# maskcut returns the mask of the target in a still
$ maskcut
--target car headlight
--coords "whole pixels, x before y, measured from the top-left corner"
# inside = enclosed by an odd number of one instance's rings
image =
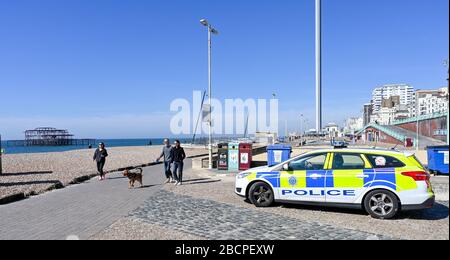
[[[239,179],[243,179],[249,176],[251,173],[247,172],[244,172],[237,175],[238,180]]]

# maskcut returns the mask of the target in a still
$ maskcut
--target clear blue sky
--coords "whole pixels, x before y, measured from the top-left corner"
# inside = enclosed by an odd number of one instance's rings
[[[127,0],[0,0],[0,132],[7,139],[23,138],[23,130],[40,126],[68,127],[80,137],[114,138],[131,137],[160,137],[168,134],[169,104],[175,98],[192,96],[192,90],[204,90],[207,86],[206,30],[199,23],[200,18],[208,18],[222,33],[214,39],[215,98],[270,98],[275,91],[280,99],[280,120],[289,119],[289,130],[299,129],[298,115],[303,112],[313,123],[314,113],[314,0],[260,0],[256,1],[228,0]],[[347,117],[360,115],[362,105],[370,100],[371,89],[379,85],[393,83],[408,83],[417,88],[436,88],[446,85],[446,69],[441,62],[448,57],[449,43],[449,0],[382,0],[372,1],[350,0],[323,0],[324,80],[324,121],[341,123]]]

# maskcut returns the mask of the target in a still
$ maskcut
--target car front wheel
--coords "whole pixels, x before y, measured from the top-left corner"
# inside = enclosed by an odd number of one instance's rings
[[[252,185],[249,191],[249,199],[253,205],[254,204],[257,207],[267,207],[271,206],[274,202],[274,193],[271,187],[267,184],[263,182],[257,182]]]
[[[365,199],[364,204],[366,210],[373,218],[380,219],[391,219],[395,217],[398,213],[400,204],[396,196],[392,192],[383,190],[376,190],[371,192],[367,195]]]

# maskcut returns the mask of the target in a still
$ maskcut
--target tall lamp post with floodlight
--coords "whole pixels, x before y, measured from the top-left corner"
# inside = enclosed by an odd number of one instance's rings
[[[208,28],[208,95],[209,103],[209,117],[208,121],[209,127],[209,143],[208,147],[209,153],[209,169],[213,169],[213,158],[212,153],[213,155],[212,146],[212,34],[216,35],[219,33],[218,32],[206,19],[202,19],[200,22],[202,25]]]
[[[321,0],[316,0],[316,40],[316,55],[315,53],[316,61],[316,130],[319,135],[322,130],[322,36],[322,30],[321,17],[322,13]]]
[[[447,108],[447,145],[450,145],[450,128],[449,130],[450,122],[450,110],[448,106]],[[449,100],[450,82],[450,74],[449,65],[449,61],[448,59],[444,61],[444,65],[447,67],[448,71],[447,70],[448,75],[447,82],[448,83],[447,86],[448,89],[447,94],[447,101]]]

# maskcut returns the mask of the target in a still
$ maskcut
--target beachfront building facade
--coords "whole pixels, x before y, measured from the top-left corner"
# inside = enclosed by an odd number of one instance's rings
[[[383,107],[376,113],[371,116],[371,123],[373,123],[381,125],[391,125],[393,122],[404,119],[409,118],[410,113],[408,109],[407,110],[407,106],[401,105],[402,106],[388,107]]]
[[[374,89],[372,93],[372,109],[374,113],[378,112],[382,109],[384,100],[387,100],[394,96],[397,96],[401,105],[407,106],[414,102],[414,89],[412,86],[405,84],[391,84],[389,85],[385,85]]]
[[[353,117],[346,120],[344,128],[344,134],[353,134],[363,129],[364,125],[364,121],[363,117]]]
[[[342,133],[339,128],[339,126],[335,123],[330,123],[324,128],[324,132],[328,137],[328,138],[332,139],[342,137]]]
[[[434,90],[419,90],[416,92],[415,105],[416,103],[413,114],[421,116],[425,115],[429,115],[437,113],[444,113],[448,111],[448,106],[449,102],[448,95],[448,88],[442,88]],[[418,108],[418,112],[414,111]]]

